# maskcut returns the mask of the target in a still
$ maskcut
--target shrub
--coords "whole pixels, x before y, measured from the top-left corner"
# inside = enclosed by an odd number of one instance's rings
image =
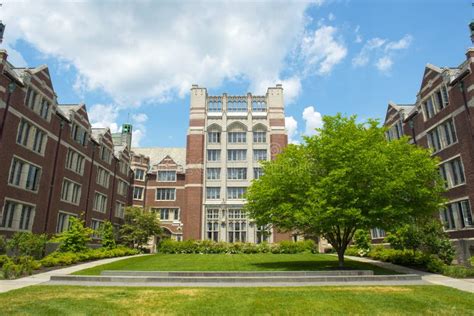
[[[263,244],[243,243],[238,242],[236,243],[216,242],[207,240],[202,241],[188,240],[179,242],[169,239],[165,239],[158,245],[158,252],[163,253],[175,254],[186,253],[217,254],[218,253],[239,254],[243,253],[248,254],[263,253],[267,253],[271,252],[276,254],[285,253],[299,253],[313,250],[314,246],[314,241],[310,240],[299,242],[284,241],[280,243],[275,244],[261,243]]]
[[[0,268],[2,268],[5,263],[12,261],[11,258],[6,255],[0,255]]]
[[[448,276],[456,278],[473,278],[474,276],[474,267],[470,267],[470,268],[462,266],[453,266],[445,265],[444,264],[442,273],[447,276]]]
[[[354,237],[354,244],[360,256],[366,256],[369,252],[371,248],[371,237],[369,232],[365,230],[360,229],[355,232]],[[346,252],[347,254],[347,249]]]
[[[47,242],[47,238],[46,234],[34,234],[30,232],[16,232],[12,237],[7,243],[7,249],[12,252],[16,256],[32,256],[37,259],[43,258],[45,247]]]
[[[1,235],[0,236],[0,255],[2,255],[6,253],[7,245],[6,239],[5,236]]]
[[[112,223],[110,221],[106,221],[102,226],[100,230],[101,242],[102,247],[109,249],[115,248],[116,246],[114,231]]]
[[[63,232],[57,236],[56,241],[61,242],[59,250],[63,252],[68,252],[70,251],[75,252],[79,252],[87,250],[86,244],[91,241],[91,237],[94,231],[90,228],[85,227],[84,221],[75,217],[70,217],[69,221],[70,225],[69,229]]]

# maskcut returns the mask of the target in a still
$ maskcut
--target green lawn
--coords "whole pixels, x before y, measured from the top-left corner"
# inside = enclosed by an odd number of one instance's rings
[[[1,315],[147,315],[154,314],[181,315],[278,314],[291,315],[314,314],[326,314],[392,315],[474,315],[474,294],[463,292],[450,288],[439,286],[384,286],[298,287],[284,288],[280,287],[244,288],[161,288],[139,287],[91,287],[69,286],[34,286],[0,294]]]
[[[148,271],[304,271],[337,269],[337,257],[329,255],[319,254],[304,253],[300,254],[208,254],[204,255],[194,254],[159,254],[126,259],[80,271],[74,273],[81,275],[97,275],[104,270],[125,270]],[[364,263],[348,260],[346,259],[345,267],[349,269],[368,270],[373,270],[375,274],[396,274],[395,272]]]

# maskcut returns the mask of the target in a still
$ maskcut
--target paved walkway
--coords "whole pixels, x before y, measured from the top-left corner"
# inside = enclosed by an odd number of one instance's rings
[[[0,293],[6,292],[17,289],[50,281],[50,275],[60,275],[69,274],[85,269],[94,267],[100,265],[109,263],[127,258],[139,256],[144,256],[142,255],[134,255],[136,256],[119,257],[104,259],[80,264],[64,268],[52,270],[44,273],[35,274],[30,276],[17,279],[13,280],[0,280]]]
[[[358,261],[368,263],[384,268],[394,271],[402,273],[417,274],[421,275],[423,280],[433,284],[442,285],[449,287],[455,288],[467,292],[474,293],[474,279],[458,279],[447,277],[442,275],[425,272],[401,266],[390,263],[378,261],[366,258],[357,257],[349,256],[345,256],[351,260]]]

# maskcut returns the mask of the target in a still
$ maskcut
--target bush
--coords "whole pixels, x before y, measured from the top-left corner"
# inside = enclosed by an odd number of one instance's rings
[[[158,245],[158,252],[172,254],[194,253],[205,254],[216,254],[220,253],[235,254],[239,254],[243,253],[247,254],[264,253],[286,254],[297,253],[308,251],[312,251],[314,247],[314,242],[310,240],[299,242],[284,241],[280,243],[274,244],[263,243],[259,244],[247,243],[235,243],[217,242],[206,240],[200,241],[188,240],[179,242],[169,239],[165,239]]]
[[[1,235],[0,236],[0,255],[2,255],[6,253],[7,245],[6,239],[5,236]]]
[[[360,256],[366,256],[369,252],[371,249],[371,237],[369,232],[365,230],[360,229],[355,232],[354,237],[354,244]]]
[[[474,276],[474,267],[470,267],[470,268],[462,266],[451,266],[445,265],[444,264],[442,273],[447,276],[457,278],[473,278]]]
[[[23,256],[12,258],[14,259],[4,256],[0,259],[0,264],[3,275],[5,279],[12,279],[21,277],[27,275],[31,275],[33,271],[38,269],[42,266],[38,261],[34,260],[34,258],[30,256]]]
[[[70,217],[69,222],[70,226],[68,230],[63,232],[57,236],[56,241],[60,242],[59,250],[63,252],[79,252],[87,250],[86,244],[91,241],[91,237],[94,231],[90,228],[85,227],[84,221],[75,217]]]
[[[16,232],[12,237],[7,243],[7,249],[12,252],[16,256],[32,256],[37,259],[43,258],[46,244],[48,240],[46,234],[34,234],[30,232]]]
[[[101,242],[102,247],[109,249],[115,248],[116,247],[115,236],[113,226],[111,222],[110,221],[106,221],[100,230]]]

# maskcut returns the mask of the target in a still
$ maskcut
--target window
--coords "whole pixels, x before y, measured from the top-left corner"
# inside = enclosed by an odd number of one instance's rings
[[[221,112],[222,110],[222,104],[221,100],[209,100],[208,103],[208,111],[211,112]]]
[[[101,146],[101,160],[102,160],[110,164],[111,162],[112,157],[112,153],[111,150],[103,146],[102,148]]]
[[[247,232],[247,226],[246,215],[244,211],[239,209],[228,209],[228,242],[246,242]]]
[[[127,175],[128,175],[129,168],[129,164],[125,161],[124,160],[120,160],[118,163],[119,165],[119,169],[122,174]]]
[[[104,188],[108,188],[109,186],[110,174],[108,171],[101,167],[98,167],[97,170],[96,183],[104,187]]]
[[[254,155],[254,161],[262,161],[267,160],[267,150],[256,149],[253,151]]]
[[[254,131],[253,134],[253,142],[256,143],[266,143],[266,132],[264,131]]]
[[[70,227],[70,223],[69,219],[72,217],[77,217],[76,215],[62,212],[58,212],[58,217],[56,229],[56,233],[60,233],[69,229]]]
[[[228,142],[231,143],[245,143],[246,141],[246,132],[228,132]]]
[[[174,188],[158,188],[160,189],[156,189],[156,200],[175,200],[176,189]]]
[[[139,187],[135,186],[134,188],[133,195],[133,199],[138,200],[143,200],[143,192],[144,188],[143,187]]]
[[[259,179],[263,174],[263,169],[261,168],[254,168],[254,179]]]
[[[219,239],[219,209],[207,209],[206,212],[206,230],[207,238],[208,240],[212,240],[217,242]]]
[[[238,100],[228,100],[227,105],[227,111],[230,112],[247,112],[247,102],[245,99],[242,99]]]
[[[247,150],[237,149],[230,149],[232,150],[228,150],[228,161],[244,161],[246,160]]]
[[[175,220],[175,221],[179,220],[180,216],[179,215],[179,209],[177,208],[154,208],[153,207],[152,212],[158,214],[161,221],[168,221]]]
[[[9,184],[31,191],[37,191],[38,189],[41,173],[41,169],[38,167],[26,162],[19,159],[15,157],[12,161],[9,178]]]
[[[443,85],[440,89],[437,90],[428,97],[424,103],[423,101],[423,108],[425,116],[425,119],[429,119],[439,112],[447,106],[449,101],[448,98],[448,94],[446,86]]]
[[[442,177],[445,181],[446,188],[451,188],[455,186],[460,185],[465,183],[465,178],[463,165],[460,156],[451,160],[440,165],[439,170],[440,168],[440,173]]]
[[[2,216],[0,218],[0,227],[16,230],[26,230],[31,231],[33,223],[35,212],[35,207],[31,205],[7,200],[6,199],[5,203]]]
[[[459,201],[448,204],[441,212],[441,218],[446,230],[452,230],[458,228],[462,228],[469,227],[473,226],[473,220],[469,202],[466,198],[466,200]]]
[[[218,131],[210,131],[212,132],[208,132],[208,141],[209,143],[218,144],[220,143],[220,137],[221,133]]]
[[[17,207],[18,203],[12,202],[10,201],[6,201],[5,204],[2,216],[1,227],[6,228],[13,228],[13,220],[15,216],[15,211]]]
[[[457,137],[453,121],[453,119],[450,119],[437,126],[427,133],[428,145],[435,152],[437,152],[456,142],[457,141]]]
[[[207,153],[207,160],[210,161],[220,161],[220,150],[208,150]]]
[[[176,171],[158,171],[158,181],[163,182],[175,182],[176,180]]]
[[[259,101],[253,100],[252,103],[252,111],[255,112],[266,112],[266,105],[265,101]]]
[[[135,169],[134,174],[135,181],[136,180],[138,180],[143,181],[145,177],[145,170],[141,169]]]
[[[115,216],[115,217],[122,218],[123,220],[124,216],[125,204],[117,201],[116,203]]]
[[[26,120],[22,120],[20,123],[20,124],[17,137],[17,143],[23,145],[23,146],[27,146],[28,144],[29,134],[31,127],[31,126]]]
[[[373,239],[384,238],[386,234],[384,230],[379,228],[375,228],[370,230],[372,238]]]
[[[247,179],[247,169],[245,168],[228,168],[227,179],[232,180],[243,180]]]
[[[94,231],[92,235],[92,237],[96,238],[100,238],[100,231],[104,223],[105,222],[96,219],[92,219],[91,223],[91,227]]]
[[[124,181],[119,179],[118,181],[117,188],[117,192],[118,194],[123,196],[127,196],[129,184]]]
[[[40,113],[39,113],[42,118],[47,119],[48,119],[48,117],[50,106],[49,102],[45,99],[44,98],[41,104]]]
[[[29,108],[33,110],[34,110],[39,97],[37,92],[33,89],[30,87],[29,87],[27,92],[25,105]]]
[[[170,213],[168,208],[163,208],[158,210],[161,212],[159,212],[160,216],[160,220],[169,220],[169,213]]]
[[[397,121],[397,123],[396,123],[389,128],[386,133],[387,139],[389,140],[400,139],[403,135],[403,129],[401,121]]]
[[[85,157],[80,154],[74,150],[70,148],[69,147],[66,159],[66,168],[80,175],[83,175],[84,169]]]
[[[207,179],[210,180],[219,180],[220,178],[221,169],[219,168],[207,168],[206,175],[207,173]]]
[[[173,218],[175,221],[179,221],[180,219],[180,212],[178,208],[175,208],[173,214]]]
[[[25,120],[22,120],[19,126],[17,138],[17,143],[34,151],[41,154],[43,153],[43,146],[46,135],[42,130],[31,124]]]
[[[207,187],[206,190],[206,198],[209,199],[220,199],[220,187]]]
[[[269,242],[269,239],[271,235],[271,230],[269,225],[265,225],[263,226],[259,226],[257,227],[256,236],[256,242],[257,244],[265,242]]]
[[[63,181],[61,193],[61,200],[67,202],[77,205],[79,204],[81,195],[81,185],[78,184],[67,179],[64,179]]]
[[[97,192],[95,193],[94,206],[94,211],[102,213],[106,213],[107,205],[107,196]]]
[[[228,187],[227,190],[227,197],[229,200],[234,199],[243,199],[246,191],[246,188],[244,187]]]
[[[87,134],[88,136],[86,129],[82,127],[75,123],[73,123],[71,129],[71,138],[77,143],[83,145],[81,146],[86,146],[87,144]]]

